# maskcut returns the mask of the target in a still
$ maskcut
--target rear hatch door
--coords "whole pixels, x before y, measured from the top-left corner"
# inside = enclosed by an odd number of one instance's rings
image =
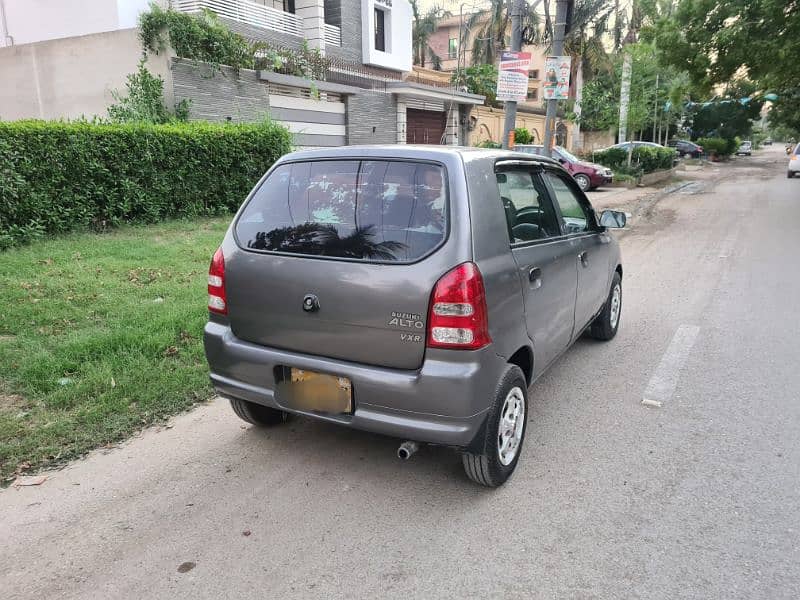
[[[424,355],[427,312],[431,290],[442,273],[426,263],[448,237],[448,208],[445,170],[439,165],[421,162],[380,160],[319,160],[280,164],[255,192],[235,223],[235,235],[239,250],[226,260],[225,280],[231,329],[238,338],[258,344],[297,352],[393,368],[412,369],[420,366]]]

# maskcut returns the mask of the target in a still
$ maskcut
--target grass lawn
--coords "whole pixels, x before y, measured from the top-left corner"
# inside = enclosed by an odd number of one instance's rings
[[[122,439],[141,428],[187,408],[212,395],[202,345],[202,329],[206,319],[206,277],[211,256],[222,239],[230,217],[169,222],[150,226],[125,227],[108,234],[75,234],[0,253],[0,483],[21,472],[70,459],[96,447]]]

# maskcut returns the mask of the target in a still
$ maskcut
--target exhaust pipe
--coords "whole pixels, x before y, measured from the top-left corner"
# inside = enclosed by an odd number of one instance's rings
[[[404,441],[399,447],[397,451],[397,455],[399,459],[404,460],[408,460],[418,449],[418,443],[413,441]]]

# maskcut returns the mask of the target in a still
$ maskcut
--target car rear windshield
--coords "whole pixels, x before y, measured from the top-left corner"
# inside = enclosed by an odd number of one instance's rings
[[[411,262],[421,258],[439,246],[446,237],[448,215],[445,172],[442,166],[420,162],[375,160],[320,160],[279,165],[260,186],[241,214],[235,226],[236,237],[241,245],[251,250],[374,261]]]

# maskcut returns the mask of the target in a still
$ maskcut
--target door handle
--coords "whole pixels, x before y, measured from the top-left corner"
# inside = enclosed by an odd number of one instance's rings
[[[583,251],[578,255],[578,259],[579,259],[583,267],[588,267],[588,255],[587,251]]]
[[[528,274],[532,289],[537,289],[541,287],[542,283],[542,274],[541,269],[537,267],[534,267],[529,270],[529,274]]]

